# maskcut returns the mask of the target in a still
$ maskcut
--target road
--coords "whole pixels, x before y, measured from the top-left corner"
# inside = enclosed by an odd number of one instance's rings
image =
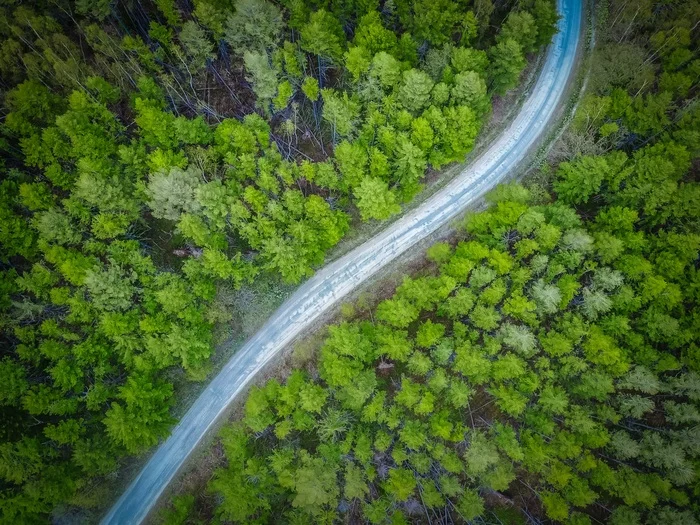
[[[561,15],[558,32],[548,50],[542,70],[531,94],[512,123],[488,149],[447,185],[416,208],[375,236],[334,262],[321,269],[298,289],[272,316],[260,330],[234,355],[200,395],[166,440],[162,443],[124,493],[102,520],[102,524],[137,524],[142,522],[188,457],[227,407],[263,367],[290,342],[343,297],[392,261],[465,210],[468,206],[501,181],[522,161],[546,132],[564,98],[567,85],[572,75],[581,32],[582,0],[557,0],[558,8]]]

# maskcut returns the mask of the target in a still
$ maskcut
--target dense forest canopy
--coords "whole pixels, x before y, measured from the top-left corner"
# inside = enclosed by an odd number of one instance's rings
[[[238,523],[533,523],[691,525],[700,523],[700,187],[697,170],[700,150],[700,109],[698,105],[697,2],[609,1],[596,6],[596,49],[591,53],[588,87],[571,124],[538,174],[522,185],[500,185],[488,196],[489,209],[467,215],[457,241],[436,243],[427,251],[428,263],[419,275],[405,278],[393,294],[375,306],[343,307],[344,321],[329,327],[316,357],[304,367],[251,389],[243,417],[224,428],[219,438],[225,457],[204,492],[177,495],[160,518],[167,523],[233,522]]]
[[[141,453],[164,437],[172,424],[173,377],[203,380],[211,368],[212,327],[231,318],[217,295],[267,274],[293,284],[307,278],[356,222],[388,219],[421,190],[425,172],[465,158],[491,109],[492,98],[516,86],[527,59],[550,41],[558,21],[553,1],[432,0],[282,1],[255,0],[35,1],[1,0],[0,5],[0,86],[2,93],[0,219],[0,521],[15,523],[45,522],[50,512],[81,516],[114,498],[105,485],[125,456]]]

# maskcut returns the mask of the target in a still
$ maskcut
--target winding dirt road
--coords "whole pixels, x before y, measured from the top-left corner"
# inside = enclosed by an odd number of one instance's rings
[[[569,81],[573,76],[575,60],[581,34],[582,0],[557,0],[560,14],[559,31],[548,50],[544,65],[530,96],[513,122],[487,150],[447,185],[419,206],[375,236],[331,264],[321,269],[298,289],[272,316],[267,322],[229,361],[205,389],[173,430],[169,438],[163,442],[120,498],[102,520],[103,524],[137,524],[142,522],[188,457],[227,407],[265,365],[292,340],[325,312],[357,286],[462,212],[477,199],[504,179],[521,162],[546,132],[564,98]]]

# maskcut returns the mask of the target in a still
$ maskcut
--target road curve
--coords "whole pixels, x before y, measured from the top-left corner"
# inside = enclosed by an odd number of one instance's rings
[[[470,204],[506,177],[523,159],[546,130],[564,96],[567,85],[572,75],[581,31],[582,0],[556,0],[560,14],[559,31],[548,50],[544,65],[536,84],[518,116],[493,145],[441,190],[381,232],[336,261],[321,269],[298,289],[272,316],[260,330],[234,355],[200,395],[166,440],[159,447],[128,488],[102,520],[102,524],[137,524],[143,521],[169,483],[206,433],[234,399],[275,355],[315,320],[362,282],[459,214]]]

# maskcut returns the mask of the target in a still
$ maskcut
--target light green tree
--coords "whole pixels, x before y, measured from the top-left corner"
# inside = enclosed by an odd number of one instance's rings
[[[270,113],[270,104],[277,94],[278,90],[278,85],[277,72],[271,63],[266,52],[254,51],[244,51],[244,61],[248,75],[246,78],[251,82],[253,90],[257,98],[257,105],[267,113]]]
[[[519,43],[525,53],[529,53],[535,50],[538,40],[537,36],[538,29],[534,18],[528,11],[511,11],[509,14],[498,35],[498,41],[504,41],[511,39]]]
[[[356,199],[356,204],[363,220],[368,220],[372,219],[383,220],[399,212],[401,208],[396,202],[395,194],[389,189],[387,183],[379,179],[372,177],[365,177],[359,185],[352,191]]]
[[[200,211],[201,207],[195,196],[195,192],[202,181],[202,172],[193,166],[185,170],[178,168],[173,168],[168,171],[161,171],[150,175],[146,193],[149,199],[149,204],[154,217],[177,221],[183,213],[191,213],[196,214]]]
[[[526,64],[521,47],[517,41],[510,38],[499,41],[497,45],[491,48],[489,52],[491,64],[490,63],[489,74],[491,89],[498,94],[503,94],[517,84],[520,75]]]
[[[389,495],[398,501],[406,501],[413,493],[417,485],[414,476],[410,470],[403,468],[396,468],[391,470],[390,470],[388,478],[385,484],[385,489]]]
[[[323,118],[331,124],[334,141],[339,137],[348,137],[353,131],[360,113],[360,103],[355,97],[351,96],[345,91],[339,93],[332,89],[324,89],[321,91],[324,104],[323,111]]]
[[[300,44],[302,49],[321,58],[327,59],[334,63],[341,62],[345,45],[346,37],[338,19],[332,14],[323,9],[319,9],[311,14],[308,23],[301,28],[301,39]]]
[[[430,77],[424,72],[416,69],[412,69],[403,73],[403,79],[399,91],[399,99],[404,107],[410,111],[416,113],[423,109],[429,101],[432,88],[434,84]]]
[[[235,54],[242,55],[247,52],[264,52],[275,46],[283,27],[283,19],[281,11],[272,3],[266,0],[240,0],[235,3],[235,12],[227,18],[224,33],[224,37],[231,46]]]
[[[469,106],[477,116],[481,117],[488,112],[490,105],[486,83],[482,77],[477,73],[473,71],[455,74],[455,83],[451,90],[451,97],[455,104]]]

